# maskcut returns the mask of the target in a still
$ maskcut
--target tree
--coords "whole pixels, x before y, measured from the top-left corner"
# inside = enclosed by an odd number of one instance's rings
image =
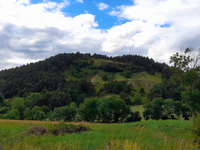
[[[33,117],[32,113],[31,108],[27,107],[28,108],[25,108],[24,112],[23,110],[24,116],[23,114],[24,120],[32,120],[33,118]]]
[[[19,112],[17,109],[14,109],[12,110],[3,116],[4,119],[10,119],[19,120],[20,119]]]
[[[8,112],[9,110],[9,108],[5,106],[4,106],[0,108],[0,114],[4,114]]]
[[[185,86],[186,90],[186,91],[182,93],[182,96],[183,98],[190,107],[193,113],[193,117],[195,115],[195,111],[198,111],[200,108],[200,99],[199,101],[200,94],[199,89],[200,91],[200,79],[199,75],[200,67],[200,51],[196,52],[191,50],[188,48],[181,54],[177,53],[170,57],[170,63],[173,63],[174,76],[177,81],[179,81]]]
[[[99,114],[98,109],[98,103],[99,103],[98,99],[94,98],[90,99],[85,99],[84,104],[80,106],[80,110],[79,111],[82,118],[88,121],[93,121],[97,119],[98,119]]]
[[[103,75],[102,80],[107,81],[109,79],[107,75]]]
[[[161,118],[163,115],[163,106],[162,108],[164,101],[162,98],[155,98],[153,101],[144,105],[143,106],[145,110],[143,114],[144,118],[151,118],[153,120],[157,120],[161,119]]]
[[[131,105],[132,103],[131,98],[127,95],[129,94],[126,94],[123,92],[120,93],[120,97],[127,105]]]
[[[55,108],[52,114],[51,118],[54,120],[59,120],[63,119],[65,121],[72,121],[74,118],[77,112],[77,107],[76,109],[73,105],[69,106],[66,105],[66,106],[59,107]]]
[[[123,70],[123,74],[125,78],[130,78],[132,74],[133,73],[129,70],[125,70],[124,72]]]
[[[102,122],[106,123],[113,122],[117,122],[126,120],[127,116],[129,115],[131,111],[130,112],[130,107],[126,105],[126,103],[122,100],[117,98],[116,95],[112,95],[111,97],[105,98],[100,101],[101,102],[99,106],[99,111],[100,117],[102,121]]]
[[[142,103],[142,99],[141,94],[137,93],[136,93],[133,98],[132,100],[133,104],[138,105]]]
[[[4,99],[4,97],[0,92],[0,104],[3,103]]]
[[[22,120],[23,116],[23,112],[25,108],[24,99],[25,98],[20,98],[16,97],[18,98],[14,98],[12,104],[12,109],[17,109],[19,112],[20,117]]]
[[[143,97],[145,95],[145,91],[143,87],[142,86],[139,92]]]

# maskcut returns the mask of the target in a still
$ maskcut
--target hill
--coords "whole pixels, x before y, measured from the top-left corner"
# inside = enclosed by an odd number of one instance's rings
[[[104,84],[112,82],[120,82],[124,81],[128,84],[132,84],[132,87],[137,90],[142,87],[147,91],[156,84],[161,82],[161,74],[163,69],[166,64],[162,63],[154,62],[154,60],[147,57],[140,56],[136,55],[126,55],[114,57],[110,57],[103,55],[96,54],[92,55],[88,54],[82,54],[80,52],[67,54],[65,53],[56,55],[39,62],[27,64],[22,66],[4,70],[0,71],[0,91],[4,96],[6,98],[12,98],[13,96],[26,97],[30,92],[39,93],[45,89],[50,92],[54,92],[53,94],[60,92],[61,97],[65,97],[66,101],[80,101],[77,99],[83,99],[89,96],[91,96],[100,91],[100,89],[104,87]]]

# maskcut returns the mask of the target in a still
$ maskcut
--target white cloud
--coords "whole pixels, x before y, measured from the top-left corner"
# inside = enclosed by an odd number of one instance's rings
[[[134,29],[138,27],[134,26],[126,26],[126,31],[119,29],[125,25],[118,26],[113,29],[108,30],[108,37],[110,33],[110,30],[114,30],[118,31],[118,35],[112,39],[106,38],[102,45],[102,50],[105,52],[117,52],[121,51],[126,50],[126,40],[130,40],[128,43],[132,45],[132,53],[138,48],[144,49],[143,55],[147,55],[154,58],[155,60],[169,62],[169,56],[178,51],[187,47],[192,46],[198,49],[200,46],[199,40],[200,38],[200,33],[198,29],[200,26],[200,16],[199,18],[200,10],[200,0],[166,0],[162,1],[154,0],[134,0],[134,5],[128,6],[119,6],[108,14],[116,16],[120,19],[126,19],[130,21],[130,24],[134,24],[137,22],[143,22],[139,24],[138,34],[133,33]],[[130,35],[124,36],[124,32],[128,32],[133,35],[131,36]],[[165,28],[161,27],[161,25],[169,25]],[[120,49],[119,45],[124,45]]]
[[[120,19],[127,19],[129,21],[121,25],[115,26],[106,30],[97,29],[98,25],[97,21],[95,21],[95,15],[87,13],[78,15],[74,17],[68,16],[61,11],[65,7],[69,7],[70,3],[66,0],[59,3],[44,0],[43,3],[33,4],[28,0],[0,0],[0,54],[1,58],[0,63],[0,69],[17,65],[23,63],[43,59],[59,53],[68,52],[75,52],[77,51],[91,53],[102,53],[112,55],[134,54],[145,55],[151,57],[157,61],[164,62],[162,61],[168,62],[171,55],[177,51],[190,46],[197,48],[200,48],[200,16],[200,0],[166,0],[162,1],[154,0],[135,0],[134,5],[128,6],[119,6],[108,14],[118,17]],[[166,23],[169,27],[163,28],[159,25],[165,25]]]
[[[109,6],[110,5],[100,2],[102,3],[97,4],[98,9],[100,10],[104,10],[108,8]]]
[[[25,0],[15,1],[17,0],[8,0],[6,1],[0,0],[0,53],[2,60],[0,63],[0,69],[7,67],[18,65],[27,62],[34,62],[38,60],[46,58],[59,53],[68,52],[80,51],[81,52],[93,52],[94,48],[100,49],[101,42],[104,38],[104,34],[102,30],[96,28],[98,25],[95,20],[95,16],[91,14],[81,14],[74,17],[66,16],[61,10],[69,5],[69,1],[64,1],[61,3],[50,2],[50,1],[37,4],[32,4]]]
[[[84,1],[82,0],[75,0],[79,3],[84,3]]]

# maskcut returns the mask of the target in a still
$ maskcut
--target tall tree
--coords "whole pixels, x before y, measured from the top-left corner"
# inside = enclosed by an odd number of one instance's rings
[[[200,78],[199,74],[200,68],[200,51],[196,52],[191,50],[192,49],[187,48],[182,54],[177,53],[170,57],[170,63],[173,63],[173,69],[175,74],[174,75],[175,79],[179,81],[184,85],[187,90],[184,92],[182,94],[183,99],[187,102],[193,112],[193,116],[195,114],[194,112],[200,109],[200,99],[199,101],[200,93]]]

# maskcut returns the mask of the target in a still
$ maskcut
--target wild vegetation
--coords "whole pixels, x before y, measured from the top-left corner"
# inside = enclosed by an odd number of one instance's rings
[[[67,144],[75,149],[79,149],[83,146],[89,148],[89,145],[99,149],[103,149],[102,141],[111,141],[111,149],[173,149],[189,149],[199,144],[199,130],[200,116],[197,112],[199,111],[200,107],[199,99],[200,95],[199,58],[200,53],[195,53],[188,48],[181,54],[177,53],[170,57],[170,62],[174,64],[170,67],[165,64],[158,63],[149,58],[135,55],[130,55],[114,57],[109,57],[102,55],[81,54],[77,52],[76,54],[60,54],[42,61],[6,70],[0,71],[0,119],[30,120],[51,121],[78,122],[90,122],[91,131],[82,133],[79,135],[89,137],[85,139],[74,135],[63,135],[68,138],[71,136],[76,140]],[[29,143],[34,140],[37,144],[35,137],[16,137],[22,131],[17,129],[13,142],[17,141],[24,145],[25,142]],[[48,135],[40,137],[44,142],[49,140],[50,144],[61,146],[57,149],[67,148],[61,139],[58,143],[54,143],[52,135]],[[53,125],[51,129],[56,131],[57,136],[60,132],[60,128]],[[93,142],[93,144],[85,140],[96,139],[96,135],[102,137]],[[67,128],[66,130],[71,131],[77,127]],[[154,144],[156,140],[163,144],[159,145]],[[33,149],[30,145],[25,145]],[[6,136],[10,135],[3,132]],[[151,140],[150,137],[156,138]],[[79,145],[76,147],[72,144]],[[149,144],[153,141],[153,145]]]

